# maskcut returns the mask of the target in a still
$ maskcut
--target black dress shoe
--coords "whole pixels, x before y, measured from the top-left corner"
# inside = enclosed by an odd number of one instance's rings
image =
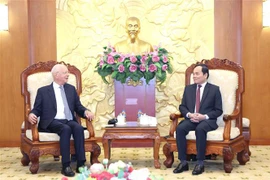
[[[192,172],[192,175],[198,175],[203,173],[204,171],[204,165],[201,165],[197,164],[194,168]]]
[[[188,171],[189,169],[188,163],[187,162],[184,166],[182,163],[178,163],[180,164],[173,170],[173,173],[180,173],[184,171]]]
[[[65,176],[70,177],[76,176],[75,175],[75,174],[70,166],[67,167],[62,169],[61,173]]]

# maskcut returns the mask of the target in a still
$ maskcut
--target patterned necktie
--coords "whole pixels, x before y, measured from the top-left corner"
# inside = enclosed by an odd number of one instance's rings
[[[197,91],[196,94],[196,113],[199,113],[200,105],[200,91],[201,85],[198,85]]]
[[[73,119],[72,116],[71,112],[68,105],[66,95],[64,89],[64,87],[62,86],[60,86],[60,89],[63,102],[64,106],[64,113],[67,120],[72,120]]]

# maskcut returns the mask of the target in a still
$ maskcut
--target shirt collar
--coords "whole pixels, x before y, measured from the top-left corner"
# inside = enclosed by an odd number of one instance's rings
[[[54,88],[58,88],[62,86],[60,85],[55,82],[53,82],[53,86]]]
[[[202,89],[203,88],[204,88],[207,83],[207,81],[201,84]],[[197,86],[198,86],[198,85],[197,84]]]

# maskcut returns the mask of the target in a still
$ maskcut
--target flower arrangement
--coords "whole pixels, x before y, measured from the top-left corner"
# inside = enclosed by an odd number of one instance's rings
[[[111,75],[112,78],[122,83],[126,83],[127,79],[129,78],[135,82],[138,82],[141,78],[145,79],[147,84],[154,78],[161,83],[165,82],[167,73],[172,73],[172,67],[170,63],[171,58],[172,57],[168,56],[168,52],[165,48],[159,47],[154,47],[154,51],[149,53],[145,53],[141,55],[125,54],[120,53],[116,52],[115,48],[109,45],[104,48],[104,53],[101,57],[100,61],[97,63],[96,67],[98,74],[102,77],[103,81],[107,84],[109,83],[106,78],[106,76]]]
[[[114,163],[110,163],[108,167],[108,159],[103,159],[103,164],[99,163],[96,163],[92,165],[89,169],[87,167],[81,168],[79,169],[80,173],[75,178],[75,180],[163,180],[163,178],[161,177],[157,177],[151,174],[149,170],[146,168],[135,170],[130,162],[128,163],[127,164],[120,160]],[[68,178],[63,176],[62,180],[68,180]]]

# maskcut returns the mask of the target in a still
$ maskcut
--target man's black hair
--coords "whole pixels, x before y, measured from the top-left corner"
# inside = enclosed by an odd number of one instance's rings
[[[204,75],[205,74],[207,73],[207,80],[209,76],[209,70],[207,65],[205,64],[195,64],[197,65],[193,68],[199,67],[198,66],[202,67],[202,71]]]

